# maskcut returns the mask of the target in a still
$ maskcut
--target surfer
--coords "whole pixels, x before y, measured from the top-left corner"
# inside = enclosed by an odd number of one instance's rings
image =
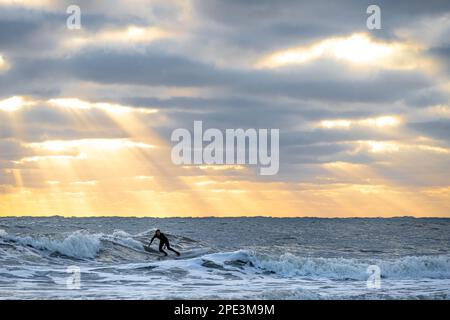
[[[177,251],[171,248],[169,242],[168,238],[162,233],[161,233],[159,229],[157,229],[153,237],[150,242],[149,246],[151,246],[152,243],[155,238],[157,238],[160,240],[159,247],[159,251],[165,255],[165,256],[169,255],[163,250],[163,246],[167,247],[165,248],[176,253],[178,257],[181,254]]]

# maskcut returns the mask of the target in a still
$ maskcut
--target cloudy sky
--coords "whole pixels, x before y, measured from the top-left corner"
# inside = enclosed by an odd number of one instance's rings
[[[179,1],[109,0],[86,1],[38,0],[0,0],[0,216],[15,215],[235,216],[248,215],[340,217],[347,216],[450,216],[450,1],[436,1],[354,1],[184,0]],[[256,166],[175,166],[170,159],[172,131],[177,128],[193,129],[193,120],[202,120],[204,128],[280,128],[280,172],[273,176],[260,176]],[[381,9],[382,30],[368,30],[366,8],[375,2]],[[81,30],[71,30],[66,27],[67,7],[76,3],[81,9]]]

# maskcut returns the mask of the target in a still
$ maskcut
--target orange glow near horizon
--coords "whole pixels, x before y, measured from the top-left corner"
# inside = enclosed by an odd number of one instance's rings
[[[156,109],[144,109],[106,103],[94,103],[74,98],[44,100],[50,107],[57,108],[73,119],[80,130],[92,130],[97,124],[89,117],[93,111],[100,112],[109,118],[122,136],[113,138],[52,139],[20,143],[27,152],[22,158],[11,162],[11,167],[3,172],[13,183],[9,185],[0,185],[0,216],[49,216],[53,215],[76,216],[155,216],[163,217],[182,216],[262,216],[287,217],[297,216],[342,217],[365,216],[369,217],[410,215],[417,216],[445,216],[449,209],[449,189],[444,187],[422,188],[405,188],[386,179],[378,172],[367,166],[340,162],[332,162],[318,165],[326,174],[326,183],[318,176],[308,183],[299,181],[265,181],[259,178],[251,168],[240,165],[216,166],[207,165],[189,166],[174,166],[170,159],[170,145],[151,129],[151,123],[159,114]],[[431,141],[421,138],[418,145],[383,141],[355,141],[356,151],[379,156],[388,153],[415,152],[447,154],[447,149],[431,145]],[[400,117],[385,116],[354,121],[346,120],[322,120],[320,127],[327,129],[350,129],[355,126],[371,127],[378,130],[401,125]],[[13,97],[0,101],[0,110],[10,118],[18,140],[22,136],[25,126],[19,114],[24,106],[32,108],[39,104],[30,98]]]
[[[253,1],[251,5],[244,1],[218,2],[182,0],[80,1],[79,5],[53,0],[0,0],[6,33],[0,36],[0,216],[55,216],[219,217],[258,216],[285,217],[450,217],[450,74],[449,51],[450,10],[444,6],[390,6],[388,15],[371,14],[361,5],[318,6],[314,2],[281,4]],[[382,30],[371,29],[369,22],[376,17]],[[405,9],[413,20],[404,19]],[[259,17],[270,11],[271,18]]]

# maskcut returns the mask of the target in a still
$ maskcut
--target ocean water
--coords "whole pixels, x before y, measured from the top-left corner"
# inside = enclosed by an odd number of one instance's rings
[[[48,218],[0,218],[0,299],[450,299],[450,219],[417,219],[408,217],[387,219],[247,218],[73,218],[52,217]],[[163,258],[156,252],[150,253],[143,250],[143,243],[147,242],[157,227],[168,236],[172,246],[183,253],[178,259],[171,252],[168,258]],[[152,246],[157,251],[158,239]]]

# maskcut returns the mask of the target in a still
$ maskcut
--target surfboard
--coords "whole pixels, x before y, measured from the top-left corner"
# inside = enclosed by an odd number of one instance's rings
[[[158,260],[174,259],[175,260],[182,259],[186,259],[191,257],[191,255],[183,253],[182,252],[180,256],[176,256],[174,253],[168,252],[168,256],[165,256],[156,249],[154,249],[146,245],[143,246],[143,247],[146,252],[151,254],[154,255],[158,256]]]
[[[146,245],[143,246],[145,251],[149,253],[160,255],[162,254],[157,250],[150,247]]]

